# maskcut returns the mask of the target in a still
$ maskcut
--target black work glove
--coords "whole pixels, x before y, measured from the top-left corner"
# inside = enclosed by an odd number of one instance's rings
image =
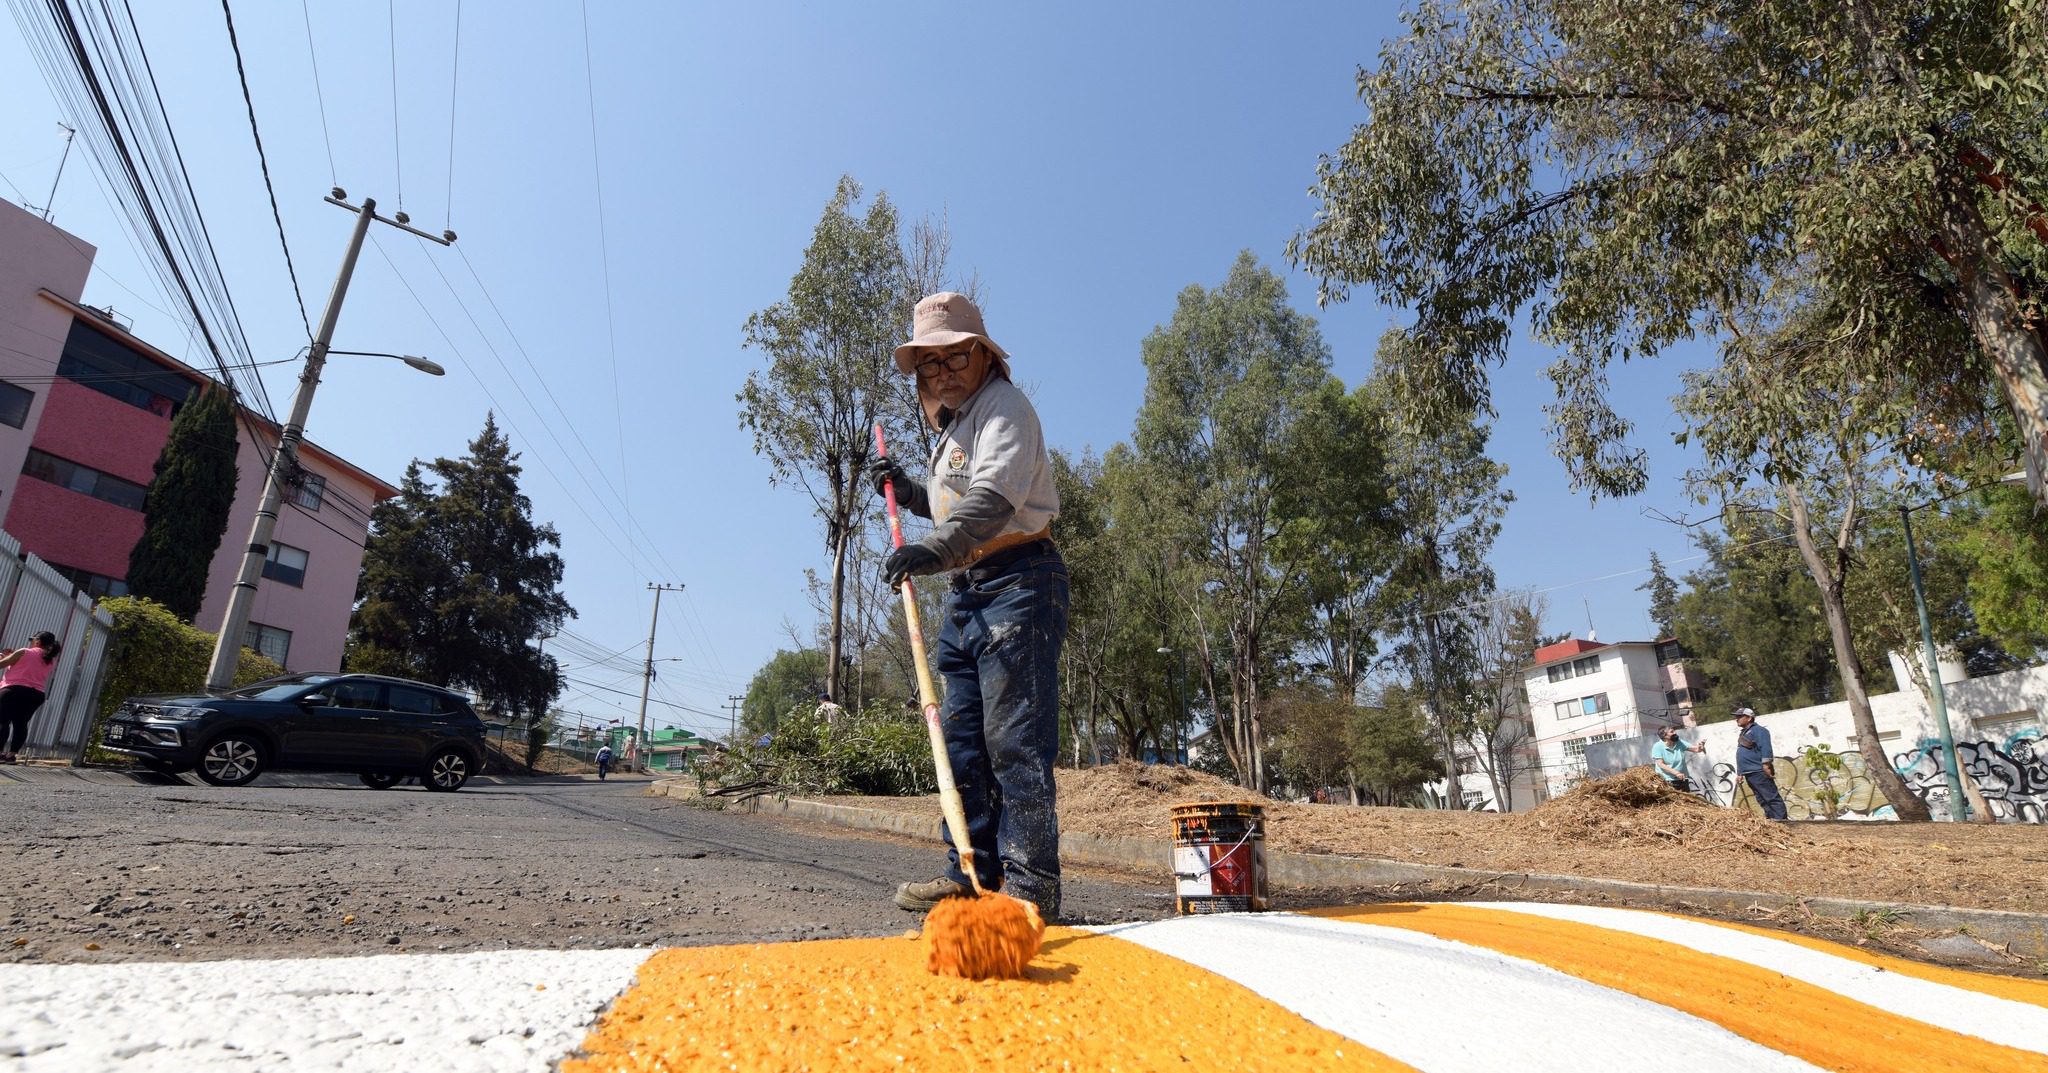
[[[895,549],[884,564],[883,572],[891,589],[899,588],[908,577],[926,575],[936,573],[943,569],[943,562],[939,554],[921,543],[912,542]]]
[[[884,496],[884,481],[893,483],[898,505],[904,510],[923,517],[929,517],[924,488],[892,457],[877,457],[870,462],[866,471],[875,495]]]

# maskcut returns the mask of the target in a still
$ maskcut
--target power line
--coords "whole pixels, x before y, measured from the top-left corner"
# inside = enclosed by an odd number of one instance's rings
[[[395,0],[387,0],[387,22],[389,45],[391,92],[393,120],[394,160],[398,211],[403,214],[402,153],[400,131],[400,110],[395,38]]]
[[[313,80],[327,158],[330,166],[330,184],[339,187],[324,102],[324,97],[317,65],[317,57],[307,0],[301,0],[302,15],[305,27],[310,67]]]
[[[452,228],[452,197],[456,136],[456,119],[459,83],[460,34],[462,5],[461,0],[457,0],[455,11],[455,25],[451,64],[451,79],[447,177],[447,191],[444,209],[444,227]]]
[[[235,59],[235,64],[264,183],[272,211],[274,221],[303,326],[309,339],[313,333],[289,248],[268,166],[236,33],[229,0],[221,0],[230,43]]]
[[[621,477],[622,505],[630,517],[630,485],[624,440],[625,427],[616,352],[613,292],[609,272],[609,257],[599,141],[594,95],[594,77],[592,69],[587,0],[580,0],[581,19],[586,79],[586,96],[589,116],[601,267],[605,293],[608,351],[610,355],[615,403],[615,427],[617,431]]]

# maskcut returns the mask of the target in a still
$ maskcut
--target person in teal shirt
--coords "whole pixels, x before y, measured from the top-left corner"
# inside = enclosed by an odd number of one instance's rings
[[[1704,751],[1705,746],[1703,741],[1688,745],[1679,738],[1677,728],[1666,726],[1660,730],[1660,743],[1652,747],[1651,753],[1657,774],[1676,789],[1687,792],[1695,792],[1695,786],[1685,770],[1687,752],[1699,753]]]

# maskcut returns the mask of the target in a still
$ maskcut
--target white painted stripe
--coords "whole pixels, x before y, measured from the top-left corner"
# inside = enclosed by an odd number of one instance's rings
[[[1743,961],[1802,981],[1880,1009],[2015,1048],[2048,1053],[2048,1009],[1901,974],[1789,942],[1652,911],[1593,906],[1512,902],[1471,902],[1464,905],[1576,922],[1665,941],[1705,953]]]
[[[1535,1073],[1640,1073],[1682,1055],[1688,1067],[1814,1073],[1816,1066],[1745,1039],[1705,1020],[1520,959],[1409,930],[1277,913],[1186,917],[1096,929],[1222,975],[1320,1025],[1430,1073],[1524,1071]]]
[[[0,1067],[37,1073],[113,1069],[129,1071],[383,1071],[413,1069],[441,1073],[549,1070],[577,1047],[601,1010],[629,984],[650,950],[529,951],[284,960],[0,967]]]

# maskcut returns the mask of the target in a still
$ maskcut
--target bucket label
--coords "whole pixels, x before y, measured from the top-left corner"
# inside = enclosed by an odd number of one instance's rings
[[[1263,910],[1266,905],[1262,818],[1255,809],[1231,804],[1176,807],[1173,857],[1178,908],[1181,914],[1206,914]]]

